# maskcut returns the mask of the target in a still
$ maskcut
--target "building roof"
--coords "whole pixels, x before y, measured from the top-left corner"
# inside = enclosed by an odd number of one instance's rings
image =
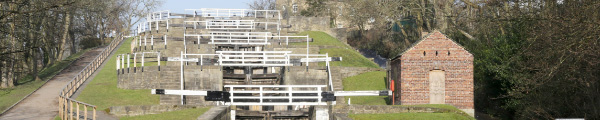
[[[469,54],[473,54],[471,53],[464,48],[465,47],[459,44],[455,41],[449,38],[444,34],[437,30],[433,30],[435,31],[431,32],[424,36],[419,40],[412,44],[411,45],[408,49],[406,49],[400,53],[396,56],[391,59],[392,60],[398,59],[399,58],[404,54],[412,49],[417,45],[423,41],[428,38],[432,35],[436,33],[442,34],[442,35],[450,40],[460,47],[464,50],[468,52]]]

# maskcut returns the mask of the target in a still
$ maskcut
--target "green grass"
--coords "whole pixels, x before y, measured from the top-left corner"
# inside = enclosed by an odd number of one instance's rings
[[[342,61],[338,61],[330,62],[330,65],[333,66],[355,67],[361,67],[380,68],[377,64],[372,61],[371,61],[359,53],[351,49],[337,48],[330,48],[326,49],[321,49],[319,54],[323,54],[328,53],[329,56],[338,57],[342,57]],[[325,62],[321,62],[318,64],[324,66]]]
[[[211,108],[206,107],[205,108],[187,109],[175,111],[172,111],[159,114],[143,115],[139,116],[123,117],[119,118],[122,120],[194,120],[205,112],[209,110]]]
[[[343,60],[341,61],[330,62],[331,66],[357,67],[361,67],[380,68],[377,64],[365,57],[351,47],[341,42],[335,38],[326,33],[319,31],[306,31],[296,34],[300,36],[307,35],[315,40],[308,45],[320,45],[337,46],[335,47],[325,49],[321,49],[319,53],[322,54],[328,53],[329,56],[338,57],[342,57]],[[306,45],[306,43],[292,43],[289,45]],[[325,62],[320,62],[319,65],[321,66],[325,66]]]
[[[400,113],[378,114],[349,114],[349,117],[354,119],[355,120],[373,120],[371,119],[378,120],[406,120],[404,119],[413,120],[413,119],[420,120],[433,120],[442,119],[447,120],[445,119],[456,120],[474,120],[474,118],[469,116],[465,113],[453,106],[444,104],[425,104],[421,105],[396,105],[394,106],[416,107],[438,108],[451,110],[447,113]]]
[[[349,117],[355,120],[472,120],[475,119],[471,117],[458,114],[450,113],[392,113],[390,114],[350,114]]]
[[[385,82],[386,73],[383,71],[372,71],[374,72],[369,72],[365,73],[355,76],[344,78],[343,81],[344,90],[346,91],[350,91],[373,90],[384,90],[386,89]],[[345,97],[346,104],[348,102],[348,98],[352,99],[351,100],[351,104],[368,105],[385,105],[389,102],[387,102],[388,97],[386,96],[354,96],[350,97]]]
[[[4,111],[17,102],[29,94],[43,85],[46,81],[50,79],[57,74],[63,69],[67,67],[84,53],[90,50],[89,48],[84,50],[70,56],[66,59],[55,63],[41,70],[38,74],[38,76],[41,80],[36,81],[33,76],[29,75],[17,81],[18,82],[16,86],[12,88],[0,89],[0,112]]]
[[[121,46],[114,55],[110,57],[106,64],[86,87],[81,93],[77,100],[85,102],[90,104],[95,105],[101,110],[105,110],[111,106],[134,105],[150,105],[159,103],[159,96],[150,94],[150,90],[128,90],[117,88],[117,76],[115,71],[116,61],[116,55],[126,53],[130,51],[130,44],[131,38],[123,42]]]
[[[350,47],[342,43],[334,37],[331,36],[326,33],[319,31],[304,31],[293,36],[304,36],[309,35],[310,38],[313,38],[314,41],[309,43],[309,45],[330,45],[334,46],[350,48]],[[301,42],[297,43],[290,43],[290,45],[306,45],[306,43],[304,42]]]

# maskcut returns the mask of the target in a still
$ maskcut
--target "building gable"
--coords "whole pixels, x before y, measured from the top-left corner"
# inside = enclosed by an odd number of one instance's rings
[[[438,56],[443,54],[446,56],[451,56],[455,55],[459,57],[466,57],[471,58],[473,57],[471,53],[466,50],[465,48],[449,38],[447,36],[436,30],[435,31],[426,35],[420,40],[416,42],[410,47],[391,60],[402,58],[400,57],[406,56],[410,56],[414,57],[419,56],[423,57],[424,56]]]

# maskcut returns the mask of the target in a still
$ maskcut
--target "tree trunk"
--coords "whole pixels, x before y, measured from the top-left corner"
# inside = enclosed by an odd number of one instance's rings
[[[9,65],[4,67],[6,68],[5,72],[6,72],[5,80],[4,80],[7,88],[10,88],[14,86],[13,74],[14,72],[14,53],[12,54],[8,54],[7,57],[9,62],[5,65]],[[10,18],[11,18],[10,25],[10,33],[8,40],[9,38],[10,44],[9,51],[11,51],[11,52],[15,50],[16,37],[14,37],[15,33],[15,19],[16,15],[12,14]],[[9,4],[10,11],[11,10],[16,10],[16,8],[15,4]],[[13,3],[15,3],[15,0],[12,0]]]
[[[5,61],[1,61],[3,62],[0,62],[0,88],[8,88],[8,79],[6,79],[6,75],[5,74],[7,73],[5,69],[7,68],[3,65],[5,65]]]
[[[71,44],[72,42],[71,47],[71,51],[70,51],[72,56],[74,54],[77,52],[76,45],[76,39],[74,34],[76,34],[72,31],[68,32],[71,34],[69,35],[71,40]]]
[[[65,15],[66,14],[64,18],[65,19],[64,24],[64,29],[61,41],[61,45],[59,46],[60,50],[59,51],[57,60],[62,60],[64,55],[65,50],[67,46],[67,41],[69,33],[69,31],[71,20],[71,15],[67,8]]]

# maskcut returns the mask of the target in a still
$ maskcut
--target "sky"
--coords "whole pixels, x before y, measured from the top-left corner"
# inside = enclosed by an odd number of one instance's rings
[[[157,10],[161,11],[164,10],[168,10],[172,13],[186,13],[185,9],[191,9],[208,8],[212,8],[233,9],[248,9],[247,3],[249,3],[253,1],[254,0],[163,0],[163,5]]]
[[[159,11],[168,10],[172,13],[178,13],[191,14],[191,11],[185,11],[185,9],[190,9],[211,8],[232,9],[248,9],[248,7],[247,3],[253,2],[253,0],[160,0],[163,2],[161,6],[155,11]],[[133,30],[137,29],[137,24],[131,27],[132,31]],[[141,21],[139,22],[143,22],[145,21]],[[138,18],[133,18],[136,19]]]

